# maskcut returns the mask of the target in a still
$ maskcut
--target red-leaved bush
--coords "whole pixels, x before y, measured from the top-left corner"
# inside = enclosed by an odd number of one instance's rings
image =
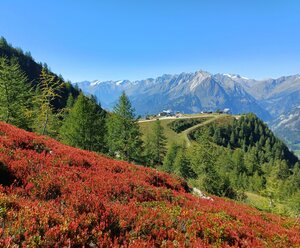
[[[298,219],[286,218],[258,211],[248,206],[229,200],[213,197],[213,201],[202,199],[190,194],[186,183],[180,179],[151,169],[110,159],[98,154],[66,146],[52,139],[27,132],[0,122],[0,247],[168,247],[296,247],[300,247],[300,225]]]

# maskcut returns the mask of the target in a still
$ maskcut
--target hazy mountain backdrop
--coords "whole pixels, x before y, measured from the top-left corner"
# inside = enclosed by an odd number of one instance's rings
[[[300,75],[284,76],[277,79],[256,80],[232,74],[212,74],[205,71],[198,71],[194,73],[184,73],[173,75],[166,74],[159,77],[136,81],[123,80],[117,81],[108,81],[102,82],[97,80],[92,82],[86,81],[76,83],[85,93],[95,95],[101,103],[104,108],[112,109],[122,91],[125,91],[130,98],[138,115],[154,114],[166,109],[188,113],[193,113],[203,111],[214,111],[218,109],[230,108],[232,113],[236,114],[240,113],[253,112],[270,124],[271,127],[280,137],[285,139],[295,150],[295,145],[300,142],[298,137],[300,130],[299,120],[300,112],[299,108],[300,104]]]

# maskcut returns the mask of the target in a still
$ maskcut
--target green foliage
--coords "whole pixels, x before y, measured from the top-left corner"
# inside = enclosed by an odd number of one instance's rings
[[[195,143],[192,147],[189,153],[191,158],[191,164],[193,169],[197,174],[198,178],[196,182],[195,182],[197,186],[203,189],[209,193],[214,194],[219,196],[223,196],[231,198],[236,198],[237,194],[232,185],[233,184],[231,180],[232,178],[228,173],[232,167],[233,162],[227,159],[226,158],[226,153],[224,153],[224,150],[217,147],[209,141],[209,137],[205,136],[201,138],[201,142]]]
[[[212,139],[212,142],[222,146],[232,148],[230,149],[242,148],[246,152],[250,150],[253,158],[256,157],[254,163],[261,163],[269,162],[274,159],[282,160],[286,160],[290,168],[299,160],[287,147],[282,141],[275,137],[271,130],[258,118],[253,114],[248,114],[245,116],[241,116],[238,120],[234,119],[231,124],[224,125],[216,123],[203,127],[193,134],[194,139],[198,138],[205,130]]]
[[[29,129],[31,124],[30,111],[30,106],[32,98],[31,90],[28,83],[27,77],[21,69],[16,59],[12,59],[10,60],[4,57],[0,57],[0,120],[1,120],[25,129]]]
[[[240,192],[247,191],[262,195],[268,199],[268,207],[270,211],[274,208],[278,212],[287,207],[290,201],[300,189],[300,170],[298,161],[282,142],[275,137],[265,124],[252,114],[249,114],[226,124],[222,123],[214,123],[200,128],[192,134],[192,138],[196,141],[190,150],[189,154],[193,168],[198,176],[198,180],[191,181],[206,191],[217,195],[238,198]]]
[[[174,173],[175,169],[175,165],[174,164],[179,147],[176,143],[172,143],[167,152],[163,162],[162,170],[169,173]]]
[[[295,214],[295,215],[299,217],[300,215],[300,190],[299,190],[295,193],[294,193],[288,203],[288,204],[292,210]]]
[[[210,118],[189,118],[187,119],[181,119],[175,120],[167,125],[171,128],[171,129],[177,133],[179,133],[191,127],[201,123],[205,121]]]
[[[184,178],[185,179],[193,178],[191,179],[193,179],[197,177],[197,175],[192,168],[191,165],[190,159],[187,157],[187,153],[185,144],[183,144],[177,151],[177,153],[174,162],[174,170],[175,174]]]
[[[70,93],[68,97],[66,106],[63,110],[62,112],[63,118],[63,119],[67,119],[66,118],[69,114],[71,110],[74,105],[75,101],[73,95]]]
[[[62,85],[62,87],[59,93],[59,97],[55,98],[52,103],[55,110],[59,110],[63,109],[66,105],[69,94],[72,94],[76,98],[79,94],[79,90],[74,88],[69,82],[64,82],[62,78],[51,72],[47,65],[48,64],[44,64],[35,62],[29,51],[24,53],[21,48],[15,48],[10,44],[6,41],[4,37],[0,37],[0,57],[5,57],[9,60],[15,59],[19,65],[21,70],[25,74],[27,78],[28,86],[30,87],[34,86],[35,87],[39,84],[40,80],[40,76],[44,67],[47,71],[55,77],[55,81],[59,81]]]
[[[161,122],[158,120],[156,120],[154,125],[153,128],[152,132],[147,134],[145,144],[145,149],[144,153],[145,155],[146,163],[153,166],[154,165],[161,165],[166,154],[166,138],[164,134],[164,129],[161,125]]]
[[[99,151],[104,152],[105,150],[104,135],[105,137],[105,111],[98,105],[94,97],[89,98],[85,96],[81,93],[75,103],[73,107],[69,110],[65,120],[60,131],[60,136],[62,141],[67,144],[73,146],[84,149],[94,151]],[[69,98],[69,103],[72,107],[72,99]]]
[[[175,143],[172,143],[168,150],[164,160],[163,165],[161,169],[166,172],[175,174],[186,179],[193,179],[197,178],[197,174],[196,173],[193,169],[191,163],[191,159],[188,155],[187,153],[187,149],[185,143],[184,143],[180,146]]]
[[[59,118],[59,113],[55,113],[54,105],[53,104],[53,100],[59,97],[59,92],[63,85],[62,85],[61,81],[57,80],[55,76],[45,69],[43,67],[41,74],[39,83],[37,87],[34,101],[36,109],[35,110],[35,120],[34,127],[35,131],[42,134],[42,135],[46,134],[50,136],[56,137],[58,133],[59,125],[60,127]]]
[[[134,111],[128,98],[124,92],[120,97],[118,104],[114,108],[113,113],[108,117],[107,124],[107,143],[109,150],[109,154],[117,157],[123,160],[130,161],[135,161],[140,162],[142,158],[142,143],[141,136],[138,123],[135,117]]]

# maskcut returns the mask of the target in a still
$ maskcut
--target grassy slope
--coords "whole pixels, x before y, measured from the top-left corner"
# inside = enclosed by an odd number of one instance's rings
[[[248,206],[229,200],[213,197],[209,200],[202,199],[189,193],[188,187],[182,180],[152,169],[110,159],[98,154],[63,145],[52,139],[24,131],[0,122],[0,197],[0,247],[166,247],[300,247],[300,227],[299,220],[261,212]]]
[[[252,192],[245,192],[246,196],[247,196],[246,203],[247,204],[260,210],[270,212],[287,216],[293,216],[293,213],[290,212],[289,209],[287,209],[283,203],[277,202],[272,202],[272,206],[269,199],[269,198],[262,196]]]
[[[188,145],[190,142],[187,137],[188,134],[192,131],[198,128],[198,127],[206,125],[214,121],[218,120],[223,119],[225,115],[213,114],[198,114],[194,115],[188,115],[181,118],[179,119],[190,118],[198,119],[201,118],[211,118],[207,120],[184,131],[180,133],[177,133],[171,129],[168,125],[170,123],[178,119],[175,118],[171,119],[165,118],[167,119],[160,119],[161,123],[162,127],[163,125],[165,135],[167,139],[167,147],[168,147],[173,143],[179,143],[179,144],[185,141],[186,141]],[[143,120],[139,123],[144,140],[148,133],[151,133],[153,127],[155,122],[155,118],[154,120],[144,121]]]

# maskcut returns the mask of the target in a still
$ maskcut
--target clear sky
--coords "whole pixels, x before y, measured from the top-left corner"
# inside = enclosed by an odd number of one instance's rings
[[[300,73],[300,1],[284,0],[139,0],[0,0],[0,36],[4,36],[13,45],[30,52],[37,62],[46,62],[53,71],[74,82],[86,80],[129,79],[133,80],[154,77],[167,73],[191,72],[201,69],[214,73],[234,73],[257,79]]]

